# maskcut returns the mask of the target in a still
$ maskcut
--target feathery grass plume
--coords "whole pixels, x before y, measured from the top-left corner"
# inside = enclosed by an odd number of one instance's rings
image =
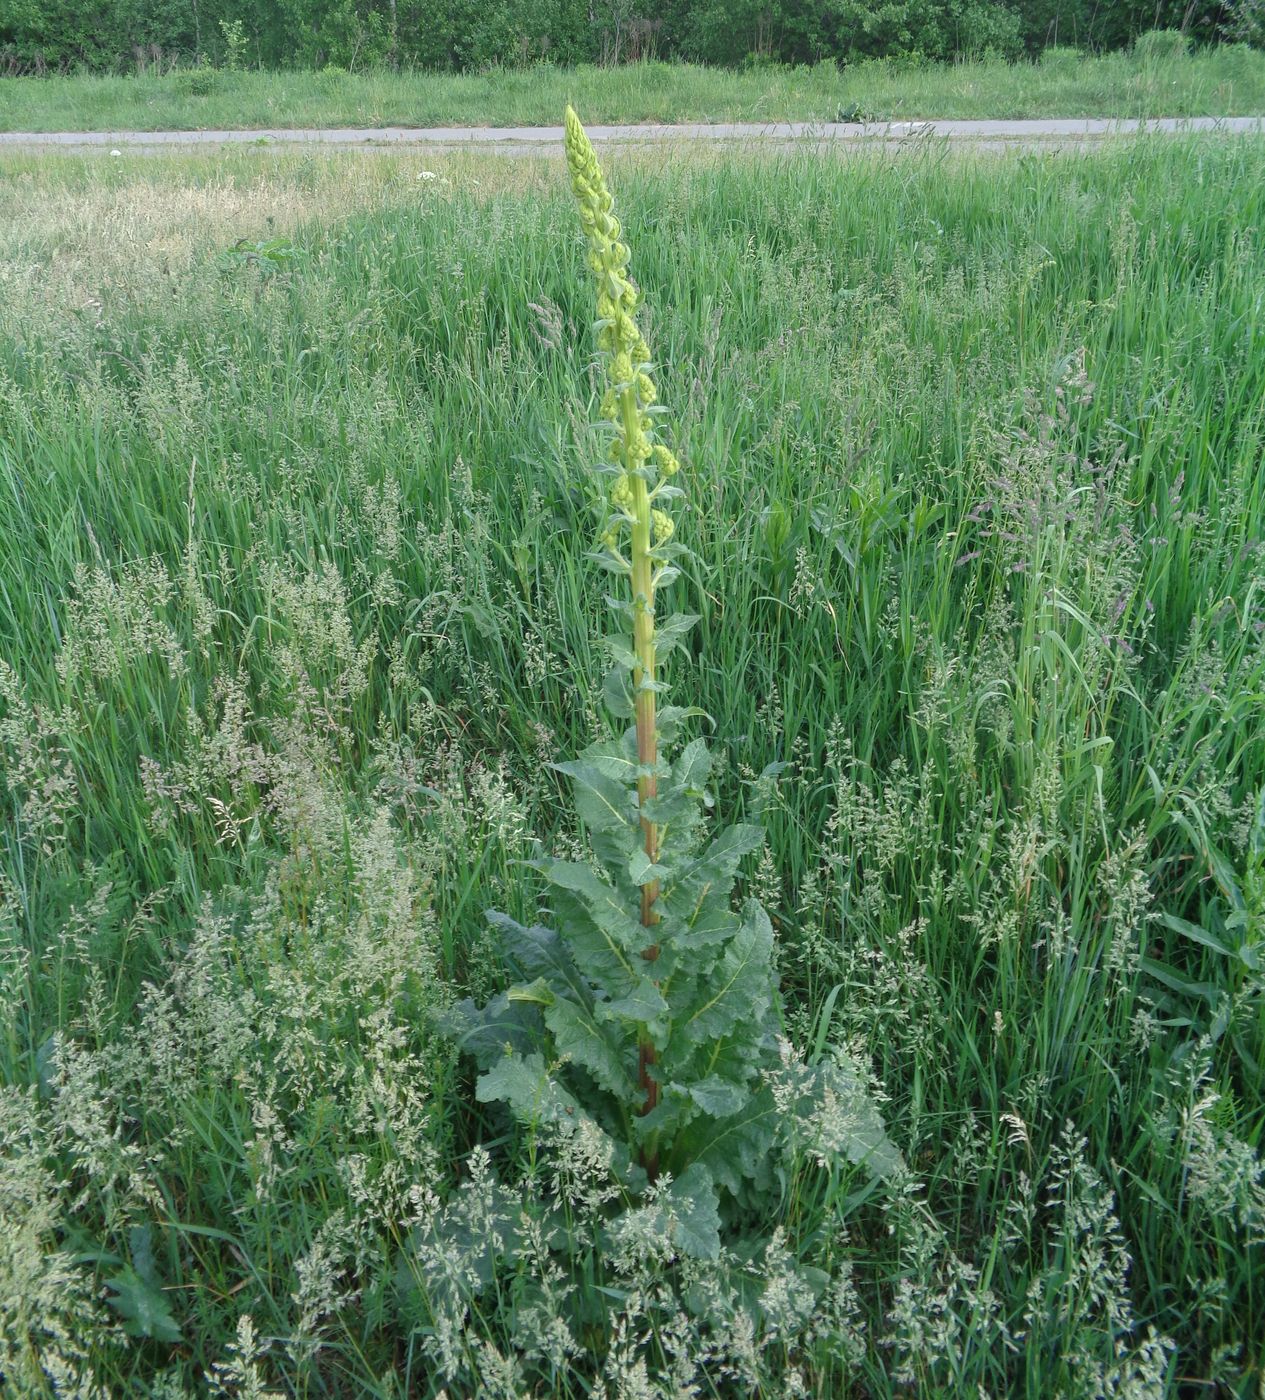
[[[746,1204],[777,1186],[782,1150],[826,1098],[835,1106],[843,1155],[883,1170],[897,1158],[857,1080],[840,1063],[804,1072],[786,1089],[771,921],[755,898],[734,909],[732,895],[742,857],[763,847],[763,828],[744,823],[707,831],[709,754],[703,739],[692,739],[671,762],[663,755],[685,720],[702,711],[660,704],[659,659],[681,645],[696,617],[656,615],[656,596],[675,579],[682,554],[663,504],[679,496],[676,458],[654,435],[656,408],[649,350],[634,317],[641,297],[627,274],[629,256],[600,167],[576,115],[567,109],[566,152],[597,295],[597,339],[607,379],[600,414],[614,428],[603,469],[612,479],[597,561],[627,583],[626,596],[609,599],[619,626],[607,643],[613,664],[603,691],[613,716],[629,723],[620,739],[591,745],[577,760],[554,765],[573,780],[578,808],[599,865],[544,857],[533,862],[548,882],[556,928],[525,928],[499,913],[489,915],[522,982],[481,1010],[464,1003],[465,1044],[485,1069],[476,1089],[482,1101],[503,1101],[528,1125],[590,1122],[607,1135],[631,1194],[669,1172],[676,1248],[707,1257],[719,1250],[719,1188],[728,1200]]]

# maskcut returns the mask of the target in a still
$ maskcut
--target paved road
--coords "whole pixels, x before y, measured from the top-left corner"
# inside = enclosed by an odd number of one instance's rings
[[[945,138],[951,143],[983,147],[1014,144],[1084,144],[1115,135],[1144,132],[1177,134],[1193,132],[1265,134],[1265,117],[1134,119],[1057,119],[989,121],[944,120],[889,123],[806,123],[589,126],[587,130],[594,143],[628,145],[662,141],[766,142],[785,145],[872,142],[905,142],[912,139]],[[367,129],[301,129],[170,131],[60,132],[40,133],[0,132],[0,149],[96,149],[148,151],[178,147],[273,144],[345,147],[471,147],[529,151],[556,147],[563,139],[562,127],[483,128],[479,127],[406,128],[390,127]]]

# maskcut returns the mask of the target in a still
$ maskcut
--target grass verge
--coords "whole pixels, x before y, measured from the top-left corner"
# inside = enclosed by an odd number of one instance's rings
[[[565,102],[571,100],[595,123],[933,118],[1120,117],[1259,114],[1265,111],[1265,55],[1240,46],[1157,60],[1118,53],[1095,58],[1057,50],[1039,64],[987,60],[938,65],[872,62],[839,69],[832,64],[740,72],[647,62],[618,68],[504,70],[480,75],[219,72],[207,69],[145,76],[12,78],[0,83],[0,130],[51,131],[482,125],[556,125]]]

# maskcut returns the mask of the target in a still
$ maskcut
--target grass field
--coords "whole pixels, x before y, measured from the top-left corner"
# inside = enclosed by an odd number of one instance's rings
[[[1119,117],[1265,114],[1265,53],[1238,46],[1164,59],[1121,53],[1093,57],[1056,49],[1041,62],[1012,64],[997,60],[925,65],[872,62],[839,69],[833,64],[739,72],[661,63],[567,70],[548,67],[467,75],[321,72],[303,73],[188,71],[146,76],[9,78],[0,81],[0,130],[225,129],[326,126],[556,125],[561,107],[570,99],[595,122],[747,121],[927,118]]]
[[[472,1071],[444,1031],[446,1006],[506,981],[487,907],[530,917],[542,890],[526,854],[576,848],[571,798],[548,765],[601,733],[603,580],[582,556],[596,528],[589,293],[560,162],[274,154],[3,162],[0,216],[0,1369],[15,1394],[458,1396],[1257,1396],[1265,1331],[1265,1016],[1260,959],[1265,916],[1265,469],[1265,142],[1179,139],[1067,155],[630,156],[612,170],[687,491],[677,535],[693,550],[675,604],[702,616],[672,692],[713,716],[718,812],[749,810],[765,765],[786,762],[744,881],[774,913],[790,1040],[810,1052],[834,1045],[868,1069],[906,1170],[876,1188],[854,1168],[802,1164],[773,1217],[744,1221],[724,1266],[685,1265],[600,1231],[602,1172],[572,1139],[536,1140],[472,1097]]]

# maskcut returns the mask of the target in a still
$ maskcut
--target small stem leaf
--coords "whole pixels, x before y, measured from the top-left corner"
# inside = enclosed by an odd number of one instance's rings
[[[681,646],[693,626],[700,620],[698,615],[676,613],[657,623],[655,639],[657,652],[661,655],[667,654],[674,648]]]
[[[715,723],[712,717],[704,710],[698,707],[665,706],[659,709],[657,717],[659,737],[666,743],[675,740],[682,724],[692,718],[702,718],[714,729]]]
[[[606,832],[619,832],[635,827],[638,819],[635,805],[625,784],[612,777],[593,759],[583,759],[551,765],[555,770],[569,776],[580,790],[577,795],[581,818],[590,829]]]
[[[603,696],[606,706],[615,717],[623,719],[631,719],[636,714],[629,671],[621,666],[617,666],[607,673],[603,683]]]
[[[617,665],[631,671],[637,669],[638,661],[627,636],[619,635],[602,638],[602,643]]]
[[[683,748],[673,768],[672,775],[673,781],[684,791],[691,794],[702,792],[712,767],[712,759],[705,742],[701,739],[695,739]]]
[[[633,884],[640,887],[665,878],[668,873],[664,866],[651,862],[643,848],[637,848],[630,855],[628,865],[628,874]]]
[[[619,1020],[634,1026],[643,1026],[649,1029],[653,1035],[663,1035],[666,1030],[669,1007],[657,986],[648,978],[643,978],[629,994],[616,1000],[598,1003],[595,1013],[601,1020]]]

